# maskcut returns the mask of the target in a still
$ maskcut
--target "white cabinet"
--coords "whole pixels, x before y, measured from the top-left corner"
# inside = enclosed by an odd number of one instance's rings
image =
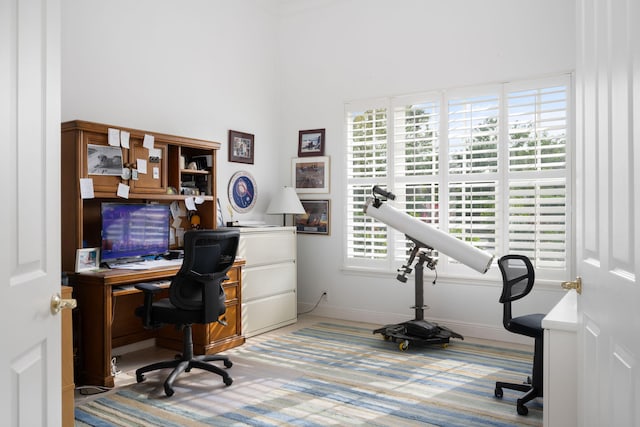
[[[241,235],[238,251],[238,256],[246,260],[246,264],[242,269],[242,333],[246,338],[297,322],[297,296],[296,231],[295,227],[261,227],[259,228],[240,228]]]
[[[543,408],[543,426],[548,427],[570,427],[577,426],[577,295],[575,290],[570,290],[545,317],[541,323],[544,329]]]

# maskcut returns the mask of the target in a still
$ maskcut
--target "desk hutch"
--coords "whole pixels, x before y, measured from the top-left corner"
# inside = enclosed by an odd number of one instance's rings
[[[134,308],[142,304],[142,294],[133,287],[135,283],[162,280],[166,282],[177,272],[178,267],[169,267],[146,270],[124,270],[120,269],[75,273],[76,252],[78,248],[101,247],[101,228],[100,207],[103,202],[127,202],[117,195],[118,184],[122,183],[129,186],[128,200],[137,203],[183,203],[187,196],[179,194],[185,182],[197,182],[203,203],[197,205],[201,228],[215,229],[217,216],[216,189],[216,155],[221,143],[85,121],[71,121],[62,124],[61,159],[61,179],[62,197],[61,248],[62,270],[68,273],[78,307],[75,342],[77,349],[76,371],[77,383],[107,386],[114,386],[111,368],[111,349],[152,337],[156,338],[157,344],[178,350],[182,350],[181,335],[167,327],[154,332],[144,330],[140,319],[134,316]],[[194,325],[194,352],[199,353],[214,353],[240,345],[245,341],[241,331],[241,267],[245,262],[239,259],[229,273],[230,279],[224,283],[228,324]],[[149,174],[138,174],[137,180],[115,175],[89,175],[88,149],[90,145],[107,147],[109,143],[109,129],[129,132],[129,148],[121,148],[123,166],[135,169],[142,159],[148,164]],[[80,187],[80,178],[92,178],[94,198],[82,198]],[[143,145],[145,134],[154,137],[154,149],[152,153]],[[183,218],[180,228],[186,230],[190,228],[189,220]],[[197,159],[198,169],[189,169],[185,167]]]

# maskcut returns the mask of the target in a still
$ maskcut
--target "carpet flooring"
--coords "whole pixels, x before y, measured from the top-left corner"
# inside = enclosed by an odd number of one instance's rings
[[[411,344],[406,351],[400,351],[397,344],[383,339],[366,326],[324,321],[283,334],[267,334],[250,338],[246,344],[226,352],[235,365],[229,371],[235,382],[227,388],[217,375],[197,370],[181,375],[174,384],[175,394],[170,398],[165,397],[162,385],[168,370],[147,374],[145,382],[121,387],[106,395],[77,405],[75,410],[76,426],[181,426],[340,426],[355,425],[378,426],[542,426],[542,402],[539,398],[528,404],[529,416],[517,416],[515,402],[521,393],[504,389],[503,399],[494,398],[495,380],[521,382],[531,373],[532,352],[452,339],[448,346]]]

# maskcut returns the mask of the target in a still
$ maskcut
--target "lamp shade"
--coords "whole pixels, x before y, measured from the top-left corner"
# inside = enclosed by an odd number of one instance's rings
[[[296,193],[294,188],[285,186],[276,193],[269,205],[266,212],[268,214],[303,214],[305,211]]]

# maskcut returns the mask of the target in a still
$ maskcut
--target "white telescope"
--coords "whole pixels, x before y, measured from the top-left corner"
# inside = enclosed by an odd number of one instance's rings
[[[407,235],[411,239],[447,255],[483,274],[488,270],[491,265],[494,256],[448,234],[418,219],[387,204],[383,204],[376,198],[368,197],[364,207],[364,212],[368,215]],[[391,199],[396,198],[392,194],[374,187],[374,192]]]

